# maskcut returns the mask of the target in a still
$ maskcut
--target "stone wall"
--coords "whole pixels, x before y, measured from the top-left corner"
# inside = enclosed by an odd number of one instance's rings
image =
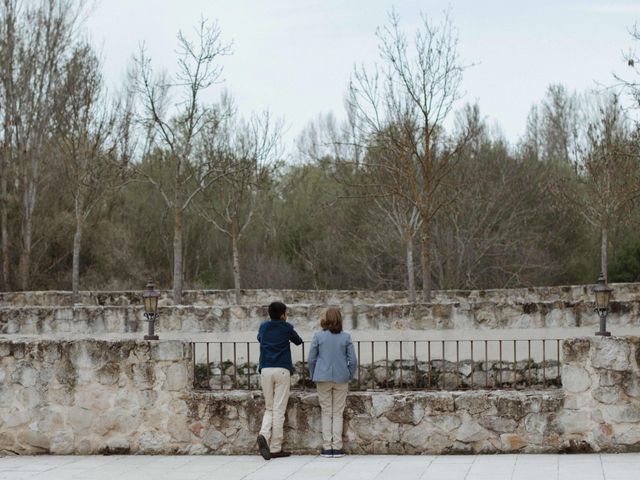
[[[202,392],[192,390],[193,372],[190,344],[177,341],[162,342],[83,340],[0,340],[0,453],[40,453],[77,454],[124,453],[201,454],[255,453],[255,438],[264,408],[260,393],[243,391]],[[640,338],[601,338],[571,339],[564,342],[563,390],[404,392],[351,392],[345,413],[345,447],[352,453],[472,453],[586,451],[640,451]],[[294,392],[289,403],[285,428],[286,446],[298,453],[316,453],[320,446],[320,413],[315,392]]]
[[[126,341],[116,342],[84,340],[80,341],[0,341],[0,453],[32,454],[37,453],[71,454],[179,452],[188,453],[191,446],[185,395],[191,388],[192,374],[190,344],[181,342],[163,342],[157,343]]]
[[[594,328],[599,322],[589,302],[564,301],[525,303],[514,300],[504,303],[486,301],[434,304],[356,305],[349,303],[342,305],[345,330],[357,332],[387,331],[382,338],[393,338],[394,332],[411,331],[461,331],[476,332],[508,329],[527,331],[538,328],[541,334],[556,329]],[[140,333],[146,329],[142,307],[132,306],[0,307],[0,334],[23,335],[58,334],[89,335]],[[243,341],[254,339],[257,327],[267,316],[265,307],[260,305],[230,306],[162,306],[157,324],[158,333],[189,334],[202,333],[233,334],[234,340]],[[327,304],[291,304],[288,310],[288,319],[298,330],[307,334],[317,330],[320,314]],[[640,326],[640,300],[612,301],[608,324],[613,328],[634,328]]]
[[[264,305],[277,300],[290,304],[355,305],[408,303],[407,291],[376,290],[288,290],[260,289],[258,290],[242,290],[240,304],[245,305]],[[514,302],[520,304],[532,303],[567,302],[593,302],[592,285],[579,285],[577,286],[556,286],[501,289],[471,290],[451,290],[433,291],[432,296],[434,303],[474,303],[478,302],[507,303]],[[15,306],[72,306],[72,294],[68,291],[28,291],[26,292],[0,292],[0,307]],[[89,306],[117,306],[140,305],[142,291],[82,291],[80,295],[80,303]],[[235,292],[231,290],[185,290],[183,297],[183,304],[201,306],[227,306],[236,304]],[[614,301],[628,301],[640,298],[640,283],[612,284]],[[160,301],[161,305],[173,305],[172,291],[162,290]]]
[[[640,451],[640,337],[628,337],[620,338],[585,338],[566,340],[563,345],[563,379],[565,394],[564,408],[559,418],[561,432],[567,440],[592,450],[625,451],[629,450]]]

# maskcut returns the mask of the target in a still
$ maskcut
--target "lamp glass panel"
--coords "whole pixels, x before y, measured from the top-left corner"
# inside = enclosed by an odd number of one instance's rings
[[[149,312],[152,313],[156,313],[157,311],[158,300],[158,296],[154,295],[149,297],[149,307],[150,305]]]
[[[596,299],[596,304],[598,309],[605,309],[608,307],[608,303],[610,292],[601,290],[599,292],[598,289],[595,293]]]
[[[153,312],[151,303],[152,301],[152,297],[146,296],[144,298],[144,308],[146,313],[151,313]]]

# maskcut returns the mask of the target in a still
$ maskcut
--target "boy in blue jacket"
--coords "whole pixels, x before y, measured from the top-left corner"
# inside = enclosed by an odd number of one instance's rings
[[[260,352],[259,371],[261,375],[261,384],[265,402],[265,409],[261,429],[257,439],[259,451],[265,460],[290,456],[290,452],[282,451],[283,427],[290,389],[290,375],[294,371],[291,358],[290,341],[299,346],[303,341],[290,323],[286,322],[286,305],[280,302],[272,302],[268,308],[270,320],[265,321],[260,325],[257,337],[260,344]]]

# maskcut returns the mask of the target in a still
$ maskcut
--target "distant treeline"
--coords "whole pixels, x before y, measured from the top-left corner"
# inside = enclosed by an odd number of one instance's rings
[[[431,289],[459,289],[592,283],[602,269],[611,281],[640,281],[640,148],[638,124],[633,121],[640,97],[638,82],[618,80],[619,89],[578,93],[553,83],[538,104],[532,106],[524,136],[515,142],[506,140],[496,125],[488,124],[478,105],[462,104],[460,86],[465,69],[458,57],[455,30],[448,16],[438,23],[427,17],[416,32],[404,32],[394,11],[376,34],[381,58],[375,66],[356,69],[346,91],[347,120],[339,123],[333,115],[319,116],[302,132],[294,152],[282,149],[282,124],[268,112],[243,116],[219,82],[225,56],[233,53],[218,24],[202,20],[192,36],[178,34],[179,63],[171,74],[153,71],[153,62],[141,49],[132,63],[129,77],[117,91],[106,91],[99,55],[83,34],[84,2],[77,0],[5,1],[0,6],[0,247],[0,288],[4,290],[142,288],[149,278],[180,296],[183,288],[405,289],[428,300]],[[205,103],[202,92],[220,88],[220,101]]]

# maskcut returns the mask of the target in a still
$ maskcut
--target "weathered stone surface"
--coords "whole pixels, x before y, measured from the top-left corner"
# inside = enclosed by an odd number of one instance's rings
[[[480,425],[490,430],[497,432],[514,432],[517,428],[518,424],[515,420],[499,416],[482,416],[479,421]]]
[[[557,420],[559,432],[567,434],[585,433],[590,429],[590,412],[586,411],[578,411],[566,410],[559,413]]]
[[[601,370],[599,373],[599,385],[604,387],[609,386],[615,386],[623,384],[626,384],[628,380],[629,372],[625,371],[620,372],[620,371],[605,370]]]
[[[183,391],[188,388],[188,374],[186,365],[179,363],[174,363],[168,367],[166,374],[165,389],[171,391]]]
[[[455,439],[459,441],[466,443],[470,442],[474,442],[487,439],[491,436],[490,432],[484,428],[476,422],[472,421],[468,421],[463,423],[456,433]]]
[[[509,452],[523,449],[527,444],[526,439],[519,435],[510,433],[509,434],[505,433],[500,436],[501,445],[504,452]]]
[[[564,365],[562,369],[562,383],[565,390],[572,393],[578,393],[587,390],[591,385],[591,378],[588,372],[582,367],[575,365]]]
[[[630,369],[630,346],[627,340],[614,337],[604,337],[595,341],[595,348],[592,352],[591,363],[596,368],[607,369],[617,371],[625,371]]]
[[[372,413],[374,417],[378,417],[382,415],[392,408],[394,404],[394,399],[393,395],[382,393],[379,395],[374,396],[371,400],[372,404]]]
[[[159,317],[157,327],[159,332],[193,333],[204,332],[253,332],[257,323],[266,317],[265,306],[275,299],[288,303],[290,321],[304,333],[316,330],[319,311],[329,305],[341,306],[345,312],[345,327],[355,331],[449,329],[500,329],[556,328],[597,325],[597,317],[588,306],[592,301],[591,294],[583,286],[547,288],[433,292],[433,303],[409,303],[405,291],[312,291],[290,290],[245,290],[242,296],[242,305],[237,305],[233,290],[184,291],[183,305],[176,305],[168,291],[161,292]],[[141,304],[141,292],[82,292],[80,305],[72,306],[71,292],[14,292],[0,293],[0,334],[29,334],[62,333],[70,335],[85,334],[120,334],[143,331],[146,327]],[[640,308],[637,299],[640,292],[640,284],[617,284],[609,318],[611,325],[637,325]]]
[[[495,406],[494,404],[484,392],[469,392],[460,396],[455,399],[455,404],[456,410],[466,410],[472,415],[478,414],[486,411]]]
[[[152,358],[156,360],[175,361],[185,358],[185,343],[178,341],[164,341],[153,345],[152,350]]]
[[[636,404],[623,404],[621,405],[604,405],[600,407],[604,420],[610,423],[635,423],[640,421],[640,405]]]
[[[38,450],[42,450],[46,451],[49,449],[51,442],[49,435],[43,432],[36,431],[30,430],[24,430],[18,434],[17,439],[24,447],[32,447]]]
[[[413,447],[419,451],[427,451],[435,447],[436,448],[445,449],[451,442],[447,435],[430,424],[425,422],[419,425],[415,426],[404,432],[402,436],[402,441]]]
[[[178,347],[132,341],[0,341],[0,348],[9,354],[0,358],[0,372],[5,373],[0,394],[0,450],[24,453],[255,453],[255,436],[260,426],[264,406],[259,392],[231,391],[205,393],[191,391],[191,361],[188,343]],[[638,367],[633,359],[624,370],[612,370],[619,355],[602,355],[615,360],[593,364],[598,339],[586,339],[593,343],[578,360],[566,361],[568,375],[578,377],[566,391],[536,391],[350,392],[345,410],[345,449],[355,453],[445,453],[464,452],[487,453],[513,451],[536,452],[591,449],[616,451],[637,448],[640,419],[640,400],[632,395]],[[315,452],[321,445],[320,411],[314,391],[291,392],[285,426],[286,447],[298,452]],[[634,352],[638,339],[626,338],[630,352]],[[586,371],[591,382],[581,381]]]
[[[599,387],[593,390],[593,398],[597,400],[598,402],[608,404],[615,404],[621,400],[621,392],[619,387],[613,386],[608,387]]]

